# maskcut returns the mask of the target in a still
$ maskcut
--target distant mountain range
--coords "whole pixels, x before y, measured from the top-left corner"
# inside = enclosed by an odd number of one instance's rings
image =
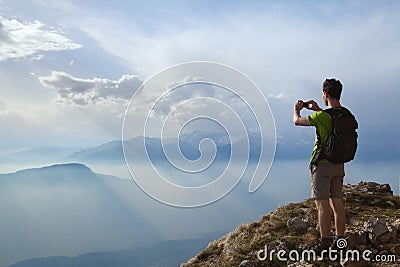
[[[32,164],[41,164],[64,158],[74,152],[82,150],[82,148],[78,147],[63,147],[49,146],[47,147],[41,147],[23,150],[15,152],[8,153],[4,153],[0,154],[0,161],[3,163],[19,163],[28,162]]]
[[[125,162],[121,140],[115,140],[96,146],[87,148],[73,147],[57,147],[53,146],[45,147],[41,147],[9,153],[0,153],[0,166],[9,164],[22,165],[27,162],[26,166],[45,165],[60,163],[77,162],[91,164],[101,164],[105,163],[110,164],[125,164]],[[231,148],[232,144],[227,135],[220,133],[208,133],[200,131],[190,132],[179,136],[179,148],[182,154],[189,160],[194,160],[200,157],[199,144],[202,139],[209,138],[215,141],[217,151],[216,161],[227,161],[231,154]],[[310,157],[313,146],[313,140],[310,135],[309,141],[304,142],[300,132],[295,132],[284,139],[277,138],[275,160],[304,160]],[[388,162],[392,162],[399,158],[400,151],[387,148],[377,147],[377,144],[363,143],[360,136],[360,144],[356,156],[356,161],[371,162],[381,161]],[[167,138],[162,144],[160,138],[144,137],[148,154],[152,162],[166,161],[166,158],[163,149],[167,150],[171,148],[176,140],[175,138]],[[233,145],[245,149],[248,141],[250,149],[250,161],[255,161],[259,159],[261,148],[261,138],[259,134],[250,132],[248,135],[248,139],[244,137],[238,140],[233,140]],[[134,158],[142,160],[148,157],[140,153],[134,154],[143,143],[143,137],[137,137],[125,141],[132,149]],[[270,145],[274,143],[274,140],[269,140]]]
[[[191,160],[194,160],[201,156],[198,148],[200,141],[206,138],[214,140],[217,150],[216,160],[228,160],[231,152],[231,144],[229,139],[225,134],[209,133],[205,133],[197,131],[190,134],[184,134],[179,137],[179,146],[182,153],[185,157]],[[115,163],[124,162],[123,150],[121,141],[112,141],[93,148],[78,151],[62,159],[62,161],[67,162],[73,161],[86,163],[103,162],[113,162]],[[163,149],[167,150],[174,145],[175,139],[171,138],[166,139],[163,145],[160,138],[154,138],[146,137],[145,140],[147,152],[150,158],[154,161],[165,161],[166,159]],[[261,147],[260,142],[260,136],[254,133],[249,135],[250,157],[252,159],[258,159]],[[132,149],[132,151],[138,151],[140,150],[135,148],[143,145],[143,137],[138,137],[125,141]],[[247,139],[242,139],[240,140],[236,140],[234,144],[245,148],[248,141]],[[147,155],[138,154],[134,156],[139,160],[143,159]]]
[[[205,133],[199,131],[189,134],[184,134],[180,136],[179,142],[179,146],[183,155],[187,158],[191,160],[197,159],[200,155],[198,147],[201,140],[208,138],[214,140],[217,148],[217,161],[225,161],[229,159],[231,151],[231,144],[229,139],[225,134],[211,133]],[[113,141],[92,148],[78,151],[62,159],[62,162],[68,162],[73,161],[87,163],[97,163],[101,162],[114,163],[124,163],[124,158],[121,141]],[[277,142],[275,159],[281,160],[288,159],[307,159],[310,157],[313,145],[312,143],[306,144],[293,140],[284,142]],[[255,161],[259,159],[261,148],[261,142],[260,135],[256,133],[250,133],[248,139],[235,140],[233,144],[244,149],[246,148],[248,141],[250,149],[250,161]],[[147,151],[152,161],[165,161],[166,158],[159,138],[153,138],[145,137]],[[131,147],[139,147],[144,138],[134,138],[127,141]],[[164,144],[164,149],[169,149],[175,140],[168,138]],[[137,154],[137,159],[143,159],[144,155]]]
[[[78,162],[87,162],[100,161],[123,162],[124,160],[122,148],[122,141],[112,141],[92,148],[80,150],[73,153],[61,159],[62,161],[69,162],[73,161]]]

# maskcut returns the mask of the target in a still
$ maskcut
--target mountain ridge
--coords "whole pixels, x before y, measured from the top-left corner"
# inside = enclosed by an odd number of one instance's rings
[[[190,160],[194,160],[200,157],[199,145],[201,140],[207,139],[211,139],[215,142],[217,151],[216,160],[229,160],[231,153],[231,141],[225,134],[215,133],[206,133],[199,131],[194,131],[196,132],[183,134],[179,136],[179,149],[184,156]],[[86,163],[103,162],[124,163],[125,161],[122,144],[122,140],[115,140],[101,144],[97,146],[77,151],[65,157],[60,161],[64,162],[73,161]],[[145,139],[147,152],[152,161],[166,161],[165,154],[163,150],[175,145],[176,138],[166,138],[162,144],[161,138],[147,137],[136,137],[124,141],[129,147],[137,159],[140,160],[146,155],[139,154],[135,155],[136,151],[141,151],[135,147],[142,146],[143,138]],[[261,148],[261,136],[256,133],[249,133],[248,139],[233,140],[233,144],[245,148],[249,142],[249,154],[250,160],[259,159]]]
[[[6,174],[0,174],[0,210],[2,210],[2,220],[0,220],[0,234],[3,240],[0,244],[0,267],[20,259],[37,257],[41,255],[72,255],[92,251],[100,251],[125,248],[131,248],[148,245],[162,238],[132,204],[138,202],[145,197],[138,194],[140,191],[131,180],[119,178],[115,176],[96,173],[84,164],[76,163],[68,163],[28,169]]]
[[[40,170],[46,171],[47,170],[54,170],[68,168],[73,168],[76,170],[87,171],[93,173],[92,169],[82,163],[78,163],[73,162],[69,163],[60,163],[54,164],[47,166],[38,167],[30,168],[25,169],[16,171],[15,174],[20,174],[22,173],[35,171]],[[11,174],[13,173],[9,173],[7,174]]]
[[[345,238],[349,248],[361,251],[370,250],[372,256],[393,255],[397,256],[397,261],[384,263],[360,261],[331,261],[327,259],[320,261],[293,261],[283,262],[278,260],[276,256],[266,261],[261,261],[257,256],[260,251],[268,247],[270,251],[283,250],[287,252],[293,250],[300,252],[309,248],[319,239],[319,232],[317,224],[317,212],[312,199],[308,199],[298,203],[291,203],[281,207],[261,217],[259,221],[239,226],[233,231],[218,239],[211,242],[204,250],[185,263],[180,267],[223,266],[256,267],[261,266],[305,266],[309,267],[324,266],[400,266],[400,196],[393,196],[393,192],[388,184],[380,184],[372,182],[361,182],[355,185],[348,184],[344,186],[344,200],[346,204],[347,226]]]

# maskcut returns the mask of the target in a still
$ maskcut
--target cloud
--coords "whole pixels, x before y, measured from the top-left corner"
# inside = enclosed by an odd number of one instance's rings
[[[53,89],[57,92],[57,97],[56,102],[63,103],[73,104],[81,106],[92,104],[116,102],[127,102],[132,96],[138,87],[142,84],[142,80],[137,75],[123,75],[119,80],[112,80],[103,78],[81,79],[64,72],[52,71],[50,76],[44,77],[39,76],[39,81],[46,87]]]
[[[91,105],[84,108],[77,107],[76,105],[61,105],[51,102],[46,105],[34,103],[25,102],[21,104],[10,102],[3,98],[0,101],[0,125],[7,130],[0,132],[0,152],[14,151],[43,146],[60,146],[64,147],[77,146],[93,146],[110,141],[119,139],[121,135],[122,117],[117,116],[124,112],[126,107],[125,105]]]
[[[360,2],[341,5],[312,5],[312,9],[307,6],[279,4],[256,9],[240,8],[233,10],[219,10],[217,17],[195,16],[189,19],[190,13],[183,13],[167,21],[160,18],[152,23],[163,26],[156,27],[150,34],[145,31],[152,25],[144,25],[139,21],[125,21],[86,17],[77,26],[95,40],[103,49],[120,58],[142,75],[151,75],[166,67],[183,62],[197,60],[206,60],[222,62],[242,70],[259,84],[266,93],[279,94],[284,87],[285,93],[296,92],[302,94],[314,91],[315,85],[320,89],[321,80],[332,75],[344,80],[357,82],[365,80],[365,73],[373,73],[375,77],[386,80],[394,77],[398,67],[399,57],[397,52],[398,42],[398,4],[388,5],[368,6]],[[355,15],[352,10],[363,10]]]
[[[37,20],[28,23],[19,21],[16,19],[8,19],[0,16],[0,62],[8,59],[23,58],[34,54],[39,51],[57,51],[77,49],[82,47],[82,46],[63,36],[59,30],[51,29],[52,30],[46,29],[44,24]]]
[[[13,43],[13,42],[10,37],[9,38],[8,32],[5,28],[2,22],[0,22],[0,40],[3,44],[6,43],[6,44]]]
[[[289,97],[289,94],[281,92],[282,93],[274,94],[269,94],[268,97],[269,99],[280,100],[287,100]],[[293,94],[290,94],[290,96],[294,97],[292,96],[295,94],[291,93]]]
[[[134,121],[136,116],[141,116],[144,114],[149,114],[147,125],[147,134],[150,136],[158,136],[159,130],[163,129],[165,135],[175,137],[175,132],[170,130],[184,127],[188,124],[195,126],[189,128],[195,131],[200,130],[202,131],[215,132],[221,131],[221,125],[227,128],[227,122],[234,122],[238,116],[247,129],[251,131],[258,131],[258,125],[251,108],[255,108],[247,104],[238,96],[225,88],[204,83],[192,83],[177,87],[172,90],[170,84],[176,84],[181,85],[183,81],[197,81],[194,79],[185,77],[182,81],[171,83],[167,85],[167,91],[156,92],[150,88],[145,84],[142,91],[138,92],[129,107],[129,121]],[[204,118],[208,117],[212,120],[218,121],[222,125]],[[168,118],[169,123],[167,127],[163,127]],[[135,132],[132,136],[140,134]],[[257,102],[256,105],[263,105]],[[242,96],[246,101],[246,96]],[[135,123],[136,126],[141,123]]]
[[[31,59],[35,61],[39,61],[43,59],[45,56],[41,54],[38,54],[34,56],[33,55]]]

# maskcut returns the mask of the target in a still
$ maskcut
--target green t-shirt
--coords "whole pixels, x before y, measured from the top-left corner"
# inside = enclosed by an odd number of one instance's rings
[[[322,111],[318,111],[308,117],[309,124],[316,127],[316,130],[319,134],[321,138],[321,147],[324,147],[331,132],[332,124],[332,119],[330,115],[326,112]],[[313,151],[310,160],[312,160],[314,156],[318,151],[317,142],[317,137],[316,135]],[[321,160],[318,162],[328,162],[326,159],[325,160]]]

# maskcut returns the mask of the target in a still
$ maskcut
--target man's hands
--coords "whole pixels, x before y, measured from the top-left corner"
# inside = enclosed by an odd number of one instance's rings
[[[315,111],[320,111],[322,110],[314,100],[310,100],[306,102],[308,103],[307,108],[307,109]]]
[[[301,100],[298,100],[295,104],[294,109],[295,107],[295,111],[300,111],[303,107],[303,103],[305,103]]]
[[[308,120],[308,117],[301,117],[300,112],[300,110],[302,110],[304,106],[305,101],[304,103],[302,100],[298,100],[295,104],[294,109],[293,121],[295,125],[302,126],[310,126],[310,124]],[[307,109],[315,111],[319,111],[322,110],[314,100],[310,100],[306,102],[308,103],[306,106]]]
[[[322,110],[314,100],[310,100],[306,102],[302,101],[303,100],[298,100],[295,104],[295,111],[299,111],[304,108],[304,103],[308,103],[305,108],[311,110],[316,111],[320,111]]]

